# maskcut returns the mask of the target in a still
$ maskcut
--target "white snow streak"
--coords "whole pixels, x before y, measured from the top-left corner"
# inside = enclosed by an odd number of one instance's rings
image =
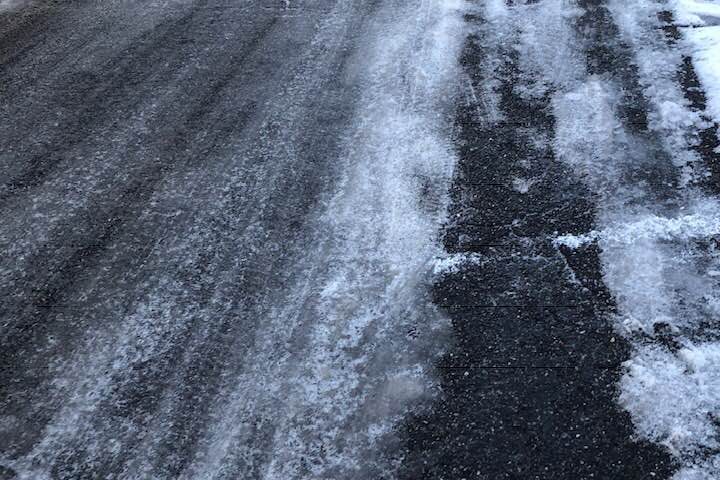
[[[458,72],[458,58],[465,34],[462,12],[467,7],[462,0],[413,0],[385,4],[372,22],[368,45],[360,48],[346,74],[358,76],[363,87],[354,125],[347,134],[343,157],[336,160],[344,173],[333,196],[313,220],[305,254],[292,278],[298,280],[280,293],[261,318],[247,319],[260,326],[244,340],[252,344],[240,367],[227,373],[226,390],[219,396],[195,457],[180,478],[193,479],[258,478],[287,480],[295,478],[376,478],[392,469],[381,447],[392,440],[395,425],[419,399],[431,394],[435,384],[429,374],[433,356],[440,354],[447,323],[426,294],[436,258],[443,257],[437,236],[444,217],[455,160],[449,133]],[[139,306],[136,312],[118,319],[110,332],[88,334],[88,349],[66,363],[55,387],[67,403],[48,425],[42,439],[26,457],[10,462],[20,479],[47,479],[64,442],[81,442],[89,459],[110,455],[122,459],[122,479],[153,479],[157,439],[147,434],[134,459],[122,458],[123,435],[135,435],[139,432],[111,431],[98,413],[115,377],[131,370],[134,365],[160,355],[184,324],[197,316],[211,324],[202,312],[172,304],[178,298]],[[323,42],[338,41],[342,36],[344,11],[353,1],[341,2],[314,44],[322,51]],[[171,420],[160,417],[148,420],[158,432],[168,427]],[[291,92],[314,80],[301,78],[287,88]],[[173,285],[158,285],[159,290],[173,290]],[[295,115],[283,109],[277,115]]]
[[[629,410],[642,436],[667,446],[685,465],[673,478],[677,480],[717,479],[720,474],[720,456],[708,453],[718,448],[718,429],[717,416],[720,411],[720,343],[702,339],[705,328],[720,315],[720,283],[717,278],[720,256],[713,238],[720,236],[720,208],[717,201],[688,186],[686,181],[703,176],[703,169],[696,166],[692,175],[685,174],[685,189],[678,194],[677,213],[671,218],[655,215],[645,216],[643,228],[628,232],[633,241],[623,249],[606,247],[613,260],[607,267],[607,278],[620,290],[631,294],[625,296],[625,328],[651,330],[654,325],[665,324],[677,334],[682,348],[675,353],[639,342],[622,383],[621,403]],[[688,149],[692,132],[711,126],[688,107],[676,84],[676,72],[680,70],[681,54],[689,52],[708,100],[705,115],[716,121],[720,118],[720,32],[713,25],[720,21],[720,2],[675,1],[675,22],[699,28],[682,28],[683,38],[679,47],[667,47],[658,32],[656,21],[658,11],[665,6],[643,0],[628,3],[614,0],[613,11],[626,40],[635,46],[645,93],[655,107],[651,115],[657,120],[650,125],[663,137],[677,167],[697,160]]]
[[[629,365],[629,370],[622,382],[621,402],[632,412],[639,429],[647,437],[665,445],[679,456],[692,455],[708,448],[715,449],[720,447],[715,423],[717,411],[717,393],[720,388],[720,344],[714,343],[697,344],[689,343],[674,355],[663,349],[650,347],[641,349]],[[716,478],[708,476],[707,464],[679,474],[677,478]],[[658,410],[673,409],[667,415],[658,415]],[[698,476],[704,468],[706,476]],[[636,393],[642,389],[642,396]]]
[[[199,473],[220,471],[239,448],[253,447],[248,422],[259,414],[273,424],[272,442],[263,453],[270,459],[262,478],[283,480],[293,478],[370,478],[393,467],[378,461],[380,445],[391,440],[393,428],[411,405],[431,391],[431,381],[427,374],[428,358],[440,353],[436,340],[446,325],[423,292],[435,258],[442,254],[435,238],[444,216],[447,190],[454,164],[453,148],[443,133],[446,126],[442,113],[450,104],[458,72],[456,63],[463,37],[462,2],[442,0],[412,1],[403,9],[386,8],[375,28],[376,39],[369,47],[364,71],[358,72],[366,86],[356,124],[349,137],[343,162],[348,171],[316,226],[319,241],[308,253],[308,276],[288,292],[286,299],[257,335],[250,367],[236,380],[236,393],[218,405],[218,423],[210,431],[205,453],[198,457],[187,478],[196,478]],[[295,344],[298,352],[276,346]],[[416,340],[408,331],[419,332]]]
[[[551,2],[515,7],[511,21],[520,29],[521,68],[535,83],[523,93],[533,96],[551,94],[557,123],[554,144],[557,157],[572,167],[598,195],[598,229],[581,235],[560,235],[554,243],[575,249],[595,241],[601,246],[604,277],[618,304],[617,326],[634,345],[633,357],[627,362],[620,401],[631,414],[640,436],[667,446],[685,466],[677,475],[677,480],[711,479],[720,477],[720,457],[707,455],[707,451],[718,447],[717,419],[720,412],[720,343],[700,339],[706,325],[720,315],[720,254],[712,240],[720,234],[720,209],[717,199],[710,198],[691,185],[705,174],[692,150],[694,132],[708,125],[696,112],[692,112],[678,85],[676,76],[683,52],[668,48],[658,27],[657,12],[663,6],[647,0],[622,1],[612,0],[608,3],[625,41],[636,53],[641,86],[650,105],[649,125],[657,140],[631,132],[623,122],[620,107],[625,87],[604,76],[588,76],[582,55],[583,38],[569,26],[579,12],[570,2]],[[702,43],[705,55],[696,57],[696,65],[712,105],[716,83],[709,60],[720,61],[720,55],[712,54],[716,27],[693,29],[689,36],[696,46]],[[660,327],[674,332],[681,346],[676,353],[644,340]],[[687,22],[714,22],[715,8],[705,1],[697,19],[683,19]],[[679,178],[677,190],[668,179]],[[701,2],[681,2],[687,7]],[[663,157],[658,146],[670,154]]]
[[[692,55],[694,66],[708,98],[707,112],[716,121],[720,121],[720,1],[716,0],[697,1],[693,0],[676,0],[675,10],[678,24],[689,27],[683,29],[683,33]]]

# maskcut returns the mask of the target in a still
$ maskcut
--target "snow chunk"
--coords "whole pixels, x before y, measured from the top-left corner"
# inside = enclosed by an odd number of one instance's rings
[[[680,0],[678,0],[676,6],[677,16],[676,14],[677,22],[682,25],[689,25],[702,26],[707,25],[707,20],[716,17],[720,22],[720,2],[714,1]]]
[[[634,422],[642,436],[664,445],[681,457],[690,458],[708,448],[715,449],[719,448],[717,419],[720,412],[720,345],[716,343],[690,344],[675,354],[657,347],[644,347],[629,361],[625,363],[626,372],[621,382],[620,402],[632,415]],[[706,478],[707,468],[706,464],[704,469],[697,470],[690,467],[676,477],[685,479]]]
[[[694,64],[699,78],[707,94],[707,105],[706,109],[710,116],[717,121],[720,120],[720,26],[709,26],[701,28],[686,29],[685,34],[692,47]],[[720,22],[720,14],[717,21]]]
[[[720,209],[716,202],[710,201],[700,207],[703,211],[680,216],[675,218],[667,218],[650,214],[628,223],[600,231],[595,230],[582,235],[563,235],[556,238],[555,244],[575,249],[598,240],[607,243],[628,245],[646,240],[670,240],[677,239],[690,240],[720,234]]]

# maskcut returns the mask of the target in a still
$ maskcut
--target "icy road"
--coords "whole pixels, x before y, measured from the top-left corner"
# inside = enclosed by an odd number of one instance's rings
[[[0,0],[0,480],[345,480],[455,480],[720,479],[720,0]]]

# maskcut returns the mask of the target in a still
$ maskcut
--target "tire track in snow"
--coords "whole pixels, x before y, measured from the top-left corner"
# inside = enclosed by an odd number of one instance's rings
[[[408,453],[402,478],[554,479],[663,477],[672,474],[672,462],[664,450],[646,441],[635,441],[630,416],[619,407],[616,397],[622,362],[630,356],[628,345],[614,331],[608,317],[617,309],[603,281],[597,244],[578,252],[555,247],[553,240],[559,231],[581,234],[596,227],[596,196],[555,153],[554,137],[562,135],[563,122],[553,107],[556,92],[582,85],[586,79],[585,53],[576,40],[572,20],[581,13],[562,2],[484,2],[476,15],[468,19],[476,24],[462,60],[471,85],[466,104],[458,110],[460,160],[453,188],[449,219],[443,236],[446,248],[453,256],[441,265],[442,276],[435,287],[435,301],[449,311],[457,344],[440,362],[443,394],[428,412],[407,424]],[[636,93],[628,97],[625,111],[642,115],[633,103]]]
[[[405,2],[302,2],[307,14],[284,17],[285,10],[269,9],[263,18],[284,15],[244,58],[224,56],[223,44],[242,45],[247,31],[232,31],[250,10],[198,9],[184,16],[190,31],[164,37],[192,56],[167,69],[143,59],[121,61],[120,72],[113,70],[113,49],[89,42],[97,57],[76,58],[44,72],[47,85],[89,66],[112,78],[138,70],[139,89],[149,95],[138,103],[127,90],[113,98],[134,115],[107,123],[119,129],[110,133],[96,123],[60,164],[4,206],[14,221],[3,230],[3,242],[18,255],[2,261],[3,287],[18,299],[39,288],[60,289],[64,305],[55,305],[41,317],[5,315],[4,324],[19,322],[32,331],[7,363],[14,368],[3,377],[1,434],[11,442],[2,448],[2,464],[19,478],[308,478],[367,478],[393,475],[394,424],[432,390],[429,359],[440,349],[444,322],[425,294],[425,284],[437,254],[436,233],[444,215],[445,195],[454,159],[445,124],[454,98],[456,58],[464,30],[458,19],[464,3],[444,0],[420,0]],[[164,15],[144,17],[140,29],[118,21],[113,32],[123,49],[128,38],[155,38]],[[124,213],[102,247],[86,251],[106,207],[117,207]],[[85,258],[66,283],[38,266],[71,260],[74,253]],[[176,150],[162,143],[170,127],[191,136]],[[132,206],[113,203],[128,185],[140,188]],[[185,104],[181,99],[200,90],[222,101]],[[39,64],[64,52],[40,45]],[[13,81],[31,82],[20,60]],[[162,170],[154,176],[142,175],[148,159]],[[239,106],[248,106],[247,119],[236,123]],[[67,135],[78,135],[76,122],[67,123]],[[227,73],[227,83],[216,83],[214,73]],[[82,105],[70,104],[67,115],[75,115]],[[27,115],[41,117],[44,112],[30,109]],[[182,167],[164,170],[169,160]],[[49,129],[49,143],[59,141]]]

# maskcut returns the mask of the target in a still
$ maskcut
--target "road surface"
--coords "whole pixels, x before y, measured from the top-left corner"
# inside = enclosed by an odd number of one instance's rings
[[[0,2],[0,479],[556,479],[718,478],[719,345],[720,284],[717,127],[691,54],[681,48],[686,35],[670,11],[638,1],[282,0],[26,1]]]

